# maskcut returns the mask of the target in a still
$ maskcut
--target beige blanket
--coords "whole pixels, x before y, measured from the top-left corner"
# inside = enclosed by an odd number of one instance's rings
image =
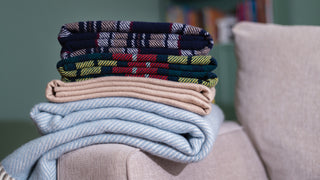
[[[59,80],[54,80],[48,83],[46,90],[46,98],[50,101],[59,103],[82,100],[86,99],[104,97],[129,97],[138,98],[146,100],[158,102],[191,111],[201,115],[206,115],[210,113],[211,109],[211,102],[213,101],[215,94],[215,88],[209,88],[203,85],[190,83],[183,83],[163,80],[150,78],[136,77],[107,76],[78,82],[72,82],[66,83]]]

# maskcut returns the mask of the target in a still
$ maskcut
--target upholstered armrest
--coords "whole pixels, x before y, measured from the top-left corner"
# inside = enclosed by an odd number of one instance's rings
[[[118,180],[126,179],[135,180],[144,180],[151,179],[155,180],[172,179],[179,179],[183,180],[192,179],[201,179],[238,180],[254,180],[258,179],[260,180],[267,179],[263,166],[260,160],[248,138],[239,125],[233,122],[225,122],[222,126],[212,151],[205,159],[197,163],[185,164],[178,163],[156,157],[145,153],[135,148],[129,146],[118,144],[103,144],[95,145],[73,151],[62,156],[58,161],[58,175],[57,176],[59,180],[99,179]]]

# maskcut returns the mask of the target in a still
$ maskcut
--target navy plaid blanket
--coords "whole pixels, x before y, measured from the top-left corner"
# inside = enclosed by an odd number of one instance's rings
[[[200,28],[189,25],[176,23],[157,23],[130,21],[87,21],[83,22],[79,22],[66,24],[62,26],[58,39],[62,47],[61,54],[61,58],[67,58],[79,55],[94,53],[114,53],[145,54],[159,54],[182,55],[207,55],[213,46],[213,41],[208,32]]]

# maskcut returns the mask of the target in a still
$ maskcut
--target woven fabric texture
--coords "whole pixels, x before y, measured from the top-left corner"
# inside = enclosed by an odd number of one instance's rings
[[[232,29],[235,36],[235,44],[236,54],[238,58],[237,82],[235,92],[235,106],[238,120],[244,127],[266,167],[270,179],[275,180],[315,180],[320,179],[320,97],[320,26],[287,26],[272,24],[263,24],[257,23],[243,22],[238,24]]]
[[[103,59],[94,60],[92,59],[88,59],[90,60],[76,61],[70,61],[62,60],[57,63],[57,68],[62,67],[66,71],[76,70],[78,69],[85,68],[89,68],[97,66],[101,66],[120,67],[129,67],[156,68],[160,68],[173,70],[190,71],[204,71],[206,72],[214,70],[216,67],[216,65],[204,65],[206,66],[198,65],[189,65],[173,64],[167,63],[145,62],[134,62],[122,61]]]
[[[207,48],[207,47],[200,51],[196,50],[185,50],[179,49],[159,48],[129,48],[109,47],[101,47],[97,48],[90,48],[82,49],[70,52],[71,51],[61,51],[61,58],[64,59],[68,58],[87,54],[100,53],[112,53],[133,54],[154,54],[169,55],[183,56],[204,55],[208,55],[211,49]]]
[[[215,87],[218,82],[218,78],[205,79],[205,80],[195,78],[191,78],[172,76],[159,75],[145,74],[126,74],[120,73],[116,75],[119,76],[137,77],[141,77],[157,79],[168,80],[177,82],[186,83],[192,83],[204,85],[210,88]],[[95,74],[97,75],[92,75],[80,77],[62,77],[61,80],[65,82],[75,82],[84,81],[95,78],[99,77],[112,76],[116,76],[113,74],[104,74],[103,76],[100,74]]]
[[[189,71],[173,70],[165,68],[140,67],[132,66],[134,67],[118,67],[116,63],[112,64],[107,61],[99,61],[97,66],[95,66],[95,63],[85,62],[90,67],[76,67],[76,63],[68,64],[77,68],[74,70],[66,70],[63,65],[57,68],[61,76],[65,78],[73,78],[94,77],[98,77],[111,74],[117,76],[115,75],[119,74],[130,75],[128,74],[136,75],[147,75],[145,74],[154,75],[158,75],[178,77],[192,78],[196,78],[201,80],[217,78],[216,74],[209,72],[196,71],[196,72]]]
[[[211,56],[176,56],[170,55],[148,54],[136,54],[138,55],[115,53],[116,54],[108,53],[96,53],[92,54],[88,54],[60,60],[57,64],[57,66],[66,66],[66,68],[75,69],[77,68],[74,66],[65,65],[68,64],[77,63],[78,66],[84,67],[88,67],[89,63],[83,63],[85,62],[89,62],[94,64],[99,62],[98,60],[102,61],[103,60],[107,60],[110,62],[128,64],[122,66],[129,66],[130,63],[144,63],[144,66],[146,66],[148,62],[152,68],[152,65],[154,65],[157,67],[161,67],[173,69],[184,70],[192,70],[201,71],[204,69],[213,70],[217,67],[217,63],[216,59]]]
[[[0,162],[0,180],[14,180],[14,178],[13,178],[6,172],[4,168],[1,164]]]
[[[221,109],[214,104],[212,113],[206,116],[200,116],[192,112],[158,103],[132,98],[112,98],[101,98],[65,103],[41,103],[35,106],[31,112],[31,116],[41,133],[45,135],[27,143],[5,158],[1,163],[5,171],[11,176],[16,179],[56,179],[56,160],[62,155],[73,150],[94,144],[103,143],[120,143],[139,148],[144,151],[157,156],[174,161],[185,163],[198,161],[204,158],[211,150],[219,129],[220,125],[224,118]]]
[[[141,54],[160,54],[183,55],[207,55],[212,47],[213,45],[213,41],[209,33],[200,28],[189,25],[176,23],[156,23],[148,22],[126,21],[85,21],[66,24],[62,26],[58,38],[62,47],[61,52],[61,57],[66,58],[83,54],[97,53],[110,52],[114,53],[115,50],[123,52],[120,53]],[[99,52],[95,52],[96,48]]]
[[[56,102],[61,103],[101,97],[132,97],[161,103],[184,109],[194,112],[201,115],[206,115],[210,113],[211,109],[211,102],[213,101],[215,94],[215,88],[209,88],[203,85],[191,83],[181,83],[170,81],[146,78],[134,77],[108,76],[110,77],[103,77],[91,79],[86,81],[65,83],[59,80],[54,80],[48,83],[46,90],[46,98],[51,102]]]
[[[175,56],[169,55],[147,54],[140,54],[136,55],[128,54],[96,53],[94,54],[88,54],[60,60],[57,64],[57,68],[61,76],[63,81],[68,82],[80,81],[105,76],[129,76],[146,77],[167,80],[181,82],[201,84],[210,87],[216,86],[217,78],[216,74],[212,72],[217,66],[216,60],[211,56]]]

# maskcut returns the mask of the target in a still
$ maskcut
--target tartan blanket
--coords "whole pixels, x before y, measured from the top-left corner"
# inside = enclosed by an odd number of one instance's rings
[[[202,80],[201,79],[193,78],[180,77],[172,76],[157,75],[147,74],[139,74],[141,75],[133,74],[128,74],[118,73],[120,74],[116,74],[118,76],[141,77],[148,78],[152,78],[166,80],[184,83],[192,83],[204,85],[210,88],[215,87],[218,82],[218,78],[214,78]],[[62,81],[67,82],[73,82],[84,81],[89,80],[95,78],[107,76],[115,76],[116,75],[115,74],[103,74],[105,75],[97,74],[93,74],[91,75],[80,77],[66,77],[62,76],[61,79]]]
[[[215,88],[209,88],[203,85],[191,83],[181,83],[163,80],[138,77],[109,76],[109,77],[94,78],[86,81],[76,82],[70,82],[66,83],[59,80],[50,81],[47,85],[46,92],[46,98],[51,102],[63,103],[94,98],[107,97],[130,97],[142,99],[161,103],[184,109],[202,115],[208,115],[211,111],[211,102],[213,101],[215,94]]]
[[[135,55],[129,54],[96,53],[94,54],[89,54],[60,60],[57,64],[57,69],[62,77],[61,80],[68,82],[78,81],[105,76],[130,76],[145,77],[182,82],[202,84],[211,87],[215,86],[217,82],[217,77],[215,73],[211,72],[213,70],[217,67],[217,61],[211,56],[175,56],[167,55],[145,54],[139,54]]]
[[[175,56],[169,55],[147,54],[139,54],[135,55],[129,54],[124,54],[114,53],[116,54],[108,53],[96,53],[92,54],[82,55],[66,59],[62,59],[57,63],[57,67],[61,67],[63,66],[65,70],[75,70],[79,67],[86,68],[96,66],[100,64],[109,64],[110,66],[127,67],[140,67],[163,68],[175,70],[194,71],[205,71],[207,72],[216,69],[217,65],[216,59],[211,56]]]
[[[185,41],[180,39],[178,40],[154,39],[156,40],[132,39],[133,40],[127,39],[90,39],[92,40],[87,40],[67,41],[62,47],[62,51],[71,51],[88,48],[95,47],[118,47],[139,48],[161,48],[182,49],[193,49],[198,50],[202,49],[202,47],[208,46],[208,42],[204,40],[202,41],[192,40],[194,41]]]
[[[99,40],[108,39],[121,40],[119,39],[137,40],[141,39],[142,40],[174,40],[179,41],[177,40],[192,41],[203,41],[207,38],[203,36],[199,36],[189,35],[188,34],[184,35],[165,33],[133,33],[129,32],[125,33],[119,32],[83,32],[79,34],[72,34],[72,36],[65,37],[58,37],[58,40],[61,45],[63,45],[69,42],[75,41],[90,40],[95,39]]]
[[[73,77],[81,77],[94,75],[96,77],[95,75],[101,76],[109,74],[117,75],[118,74],[144,74],[161,75],[172,76],[205,79],[214,78],[218,77],[212,72],[194,71],[173,70],[165,68],[158,68],[150,67],[147,65],[144,67],[128,66],[130,67],[119,67],[119,65],[131,65],[126,63],[119,63],[112,61],[96,60],[98,61],[88,61],[84,62],[88,67],[76,67],[75,63],[71,63],[67,64],[77,68],[75,69],[65,69],[65,67],[59,63],[57,64],[57,68],[61,76],[66,78]],[[99,66],[95,66],[96,63]]]
[[[122,51],[126,53],[143,54],[163,54],[186,55],[207,55],[213,46],[213,41],[209,33],[200,28],[185,24],[175,23],[157,23],[149,22],[127,21],[85,21],[66,24],[62,26],[59,34],[58,39],[62,47],[61,52],[61,58],[67,58],[79,54],[79,52],[74,53],[76,50],[86,54],[91,53],[97,53],[110,52],[115,53],[114,49]],[[91,52],[96,48],[100,49],[100,52]]]
[[[145,74],[127,74],[123,73],[113,74],[99,74],[101,73],[96,74],[92,74],[84,76],[79,77],[75,76],[70,77],[64,76],[65,71],[61,71],[62,75],[61,80],[65,82],[70,82],[85,81],[94,78],[102,77],[107,76],[120,76],[139,77],[152,78],[166,80],[185,83],[190,83],[201,84],[206,86],[210,88],[213,87],[215,87],[218,82],[218,78],[215,77],[202,80],[203,79],[191,78],[182,77],[172,76],[161,75]],[[100,71],[99,67],[95,69],[92,70],[95,70]]]
[[[185,56],[204,55],[208,55],[210,51],[210,49],[208,48],[204,48],[204,49],[200,51],[194,50],[185,50],[177,49],[157,48],[127,48],[107,47],[100,47],[98,48],[90,48],[82,49],[74,51],[61,51],[60,55],[62,59],[66,59],[70,57],[73,57],[87,54],[100,53],[113,53],[134,54],[157,54],[168,55]]]
[[[87,146],[100,143],[119,143],[139,148],[143,151],[167,159],[183,163],[194,162],[201,160],[211,151],[219,129],[220,125],[223,120],[223,114],[219,107],[214,104],[212,113],[206,116],[200,116],[194,113],[188,111],[158,103],[138,99],[128,98],[100,98],[66,103],[41,103],[35,106],[31,112],[31,116],[38,128],[44,135],[25,144],[1,161],[0,168],[2,175],[8,178],[12,177],[18,180],[31,179],[56,179],[56,163],[58,158],[65,153]]]

